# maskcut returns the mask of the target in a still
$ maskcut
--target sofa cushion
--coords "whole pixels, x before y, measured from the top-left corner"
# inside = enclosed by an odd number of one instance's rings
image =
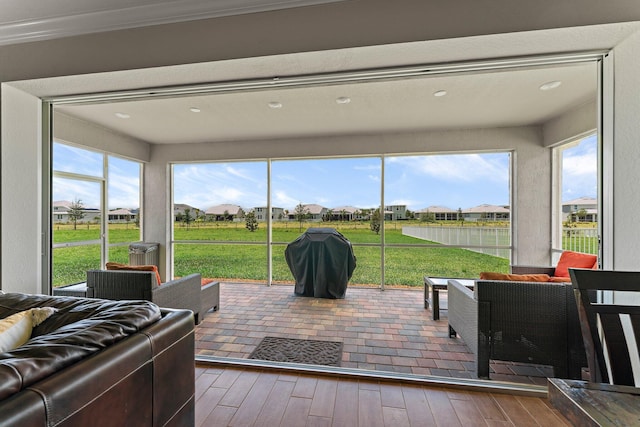
[[[597,268],[597,256],[595,255],[569,251],[564,251],[561,255],[555,270],[554,275],[556,277],[564,277],[568,278],[569,276],[568,268],[584,268],[588,269]]]
[[[150,271],[155,272],[157,283],[157,285],[161,285],[161,280],[158,269],[155,265],[132,265],[124,264],[113,262],[109,262],[105,265],[107,270],[116,270],[139,271]]]
[[[159,306],[147,301],[121,301],[68,297],[54,297],[43,295],[32,295],[11,293],[0,295],[0,318],[36,307],[54,307],[58,310],[46,320],[33,329],[30,340],[22,346],[0,354],[0,400],[1,400],[58,371],[98,352],[158,321],[161,316]]]
[[[510,274],[491,272],[480,272],[480,279],[485,280],[513,281],[540,282],[550,282],[550,276],[546,274]]]
[[[571,282],[571,278],[569,277],[559,277],[553,276],[551,277],[550,278],[550,282],[560,283],[564,283]]]
[[[57,310],[49,306],[41,308],[34,308],[14,314],[0,320],[0,353],[16,348],[24,344],[30,339],[33,328],[41,323]]]

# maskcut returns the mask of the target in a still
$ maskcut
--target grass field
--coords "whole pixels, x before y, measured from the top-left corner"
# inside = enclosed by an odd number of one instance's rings
[[[246,230],[243,223],[206,223],[202,225],[191,225],[188,229],[182,225],[177,226],[174,233],[176,241],[191,241],[175,244],[175,277],[197,272],[207,277],[240,281],[245,280],[267,281],[267,262],[266,229],[264,223],[253,233]],[[385,285],[421,286],[424,275],[475,278],[482,271],[508,272],[510,260],[459,248],[437,247],[385,247]],[[333,223],[304,223],[302,231],[309,227],[330,227],[338,229],[352,244],[358,262],[350,283],[379,285],[381,281],[381,250],[379,246],[360,246],[381,243],[381,236],[372,232],[368,223],[337,222]],[[88,246],[59,248],[54,250],[53,280],[54,286],[85,281],[87,269],[100,269],[100,245]],[[272,238],[273,281],[278,282],[293,282],[293,277],[285,261],[284,252],[286,245],[301,234],[298,222],[274,223]],[[110,244],[125,243],[120,246],[111,246],[109,250],[109,261],[128,263],[128,247],[126,243],[139,240],[139,230],[132,225],[111,224],[109,230]],[[99,230],[96,225],[83,225],[74,230],[69,226],[55,225],[54,232],[54,243],[74,242],[99,238]],[[401,227],[409,222],[396,223],[385,223],[385,244],[423,244],[428,242],[402,235]]]

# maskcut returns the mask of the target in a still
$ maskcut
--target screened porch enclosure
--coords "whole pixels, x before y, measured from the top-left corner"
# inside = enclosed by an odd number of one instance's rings
[[[351,281],[357,284],[419,286],[424,275],[447,274],[452,277],[477,277],[481,271],[507,271],[510,257],[510,222],[508,209],[510,197],[510,152],[497,153],[366,157],[325,159],[275,160],[247,162],[173,164],[173,205],[180,208],[173,221],[174,274],[181,276],[194,272],[224,280],[259,280],[268,283],[291,283],[292,276],[284,260],[284,248],[308,229],[318,227],[335,229],[348,240],[357,256],[357,266]],[[435,221],[429,217],[429,206],[459,203],[463,200],[470,205],[489,201],[498,203],[481,215],[472,218],[473,207],[458,208],[467,216],[454,221]],[[465,237],[472,230],[477,237],[491,233],[492,239],[458,239],[454,242],[426,237],[411,230],[429,230],[429,223]],[[443,176],[441,170],[448,167],[463,170],[477,170],[473,177]],[[489,217],[492,208],[500,214]],[[428,192],[422,191],[426,187],[435,189]],[[411,204],[398,202],[411,199]]]
[[[560,162],[553,154],[556,145],[598,129],[598,116],[589,113],[599,104],[596,93],[598,60],[593,58],[571,69],[581,68],[580,78],[593,82],[589,90],[570,104],[525,122],[483,122],[478,116],[457,117],[451,122],[441,116],[438,124],[449,123],[448,127],[429,126],[350,134],[282,136],[267,140],[210,140],[183,144],[179,142],[151,144],[142,172],[141,235],[145,242],[160,242],[160,268],[163,277],[185,276],[194,272],[223,283],[221,310],[206,316],[219,326],[228,321],[231,325],[227,331],[214,331],[214,325],[198,327],[198,352],[237,349],[222,357],[242,358],[263,327],[288,335],[295,330],[296,318],[287,325],[272,325],[273,318],[282,318],[298,310],[288,306],[292,280],[283,257],[284,247],[311,226],[333,226],[352,242],[357,261],[350,291],[344,301],[363,295],[363,308],[321,306],[299,312],[311,319],[316,308],[341,316],[354,309],[354,317],[400,324],[397,335],[388,345],[403,346],[402,352],[375,345],[381,324],[355,338],[339,335],[354,325],[326,325],[322,336],[364,340],[363,347],[381,347],[371,353],[352,348],[346,361],[362,368],[387,370],[424,364],[422,374],[441,375],[447,369],[451,377],[473,375],[468,352],[460,342],[446,337],[445,323],[432,324],[421,300],[424,275],[476,278],[481,271],[507,272],[510,264],[550,265],[555,251],[561,250],[561,240],[552,238],[562,226],[560,180],[556,179]],[[446,240],[440,236],[418,236],[408,229],[434,227],[458,229],[457,237],[470,230],[493,229],[493,239]],[[416,325],[397,312],[397,318],[384,317],[393,292],[406,292],[403,307],[421,322]],[[261,318],[251,317],[256,308],[249,303],[258,295],[278,306]],[[543,133],[544,123],[552,118],[574,122],[569,135],[556,128]],[[419,336],[420,355],[403,343],[406,336]],[[225,93],[215,100],[234,102],[235,93]],[[265,90],[238,96],[238,100],[254,99]],[[481,79],[507,75],[495,71],[479,74]],[[529,95],[544,103],[537,85]],[[68,104],[60,112],[72,115],[75,106]],[[425,354],[450,345],[457,350]],[[117,108],[131,107],[136,101],[124,100]],[[515,105],[499,106],[503,117]],[[286,95],[289,91],[278,87],[271,95]],[[468,73],[460,73],[455,79],[459,84]],[[355,85],[328,85],[346,90]],[[421,336],[422,331],[431,334],[432,342]],[[284,300],[274,294],[284,289]],[[541,367],[540,379],[549,374]],[[455,120],[470,119],[464,126]],[[365,119],[373,124],[376,115]],[[225,291],[230,299],[225,307]],[[432,105],[429,111],[442,111]],[[253,287],[240,287],[248,281]],[[549,69],[564,69],[556,64]],[[406,362],[399,357],[415,358]]]

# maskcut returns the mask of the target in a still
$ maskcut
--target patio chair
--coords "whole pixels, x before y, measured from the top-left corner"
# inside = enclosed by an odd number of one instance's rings
[[[640,305],[640,272],[569,269],[575,290],[584,342],[587,353],[590,381],[640,387]],[[611,295],[598,295],[598,291],[608,291],[625,292]],[[616,301],[635,303],[637,305],[617,305]],[[600,302],[603,298],[607,299],[611,298],[613,302]]]
[[[563,251],[556,266],[531,266],[515,265],[511,266],[511,273],[527,275],[532,274],[546,274],[550,276],[550,281],[569,282],[570,280],[568,268],[583,268],[598,269],[598,263],[597,256],[595,255],[571,251]]]
[[[582,369],[586,364],[586,357],[581,336],[576,304],[571,283],[535,282],[518,282],[487,280],[476,280],[473,291],[452,279],[448,286],[448,310],[449,336],[453,338],[459,335],[476,356],[477,376],[486,379],[490,377],[490,360],[497,360],[548,365],[553,366],[555,377],[580,379]]]
[[[158,285],[155,272],[151,271],[105,270],[88,270],[87,275],[87,297],[117,300],[146,300],[154,303],[161,307],[192,310],[194,314],[196,325],[204,318],[204,309],[201,303],[203,289],[200,274],[193,274]]]

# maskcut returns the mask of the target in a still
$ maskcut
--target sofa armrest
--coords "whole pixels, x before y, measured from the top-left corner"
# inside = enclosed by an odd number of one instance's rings
[[[161,307],[180,309],[186,309],[190,310],[194,313],[196,324],[201,320],[199,315],[201,303],[201,274],[195,273],[190,275],[169,281],[164,283],[160,286],[154,288],[152,292],[152,302]]]
[[[453,337],[457,333],[473,353],[477,355],[478,349],[478,303],[474,296],[474,291],[468,288],[455,280],[449,280],[447,285],[448,295],[448,317],[450,337]]]
[[[549,266],[534,266],[516,265],[512,265],[511,268],[511,274],[548,274],[549,276],[553,276],[555,271],[555,267]]]

